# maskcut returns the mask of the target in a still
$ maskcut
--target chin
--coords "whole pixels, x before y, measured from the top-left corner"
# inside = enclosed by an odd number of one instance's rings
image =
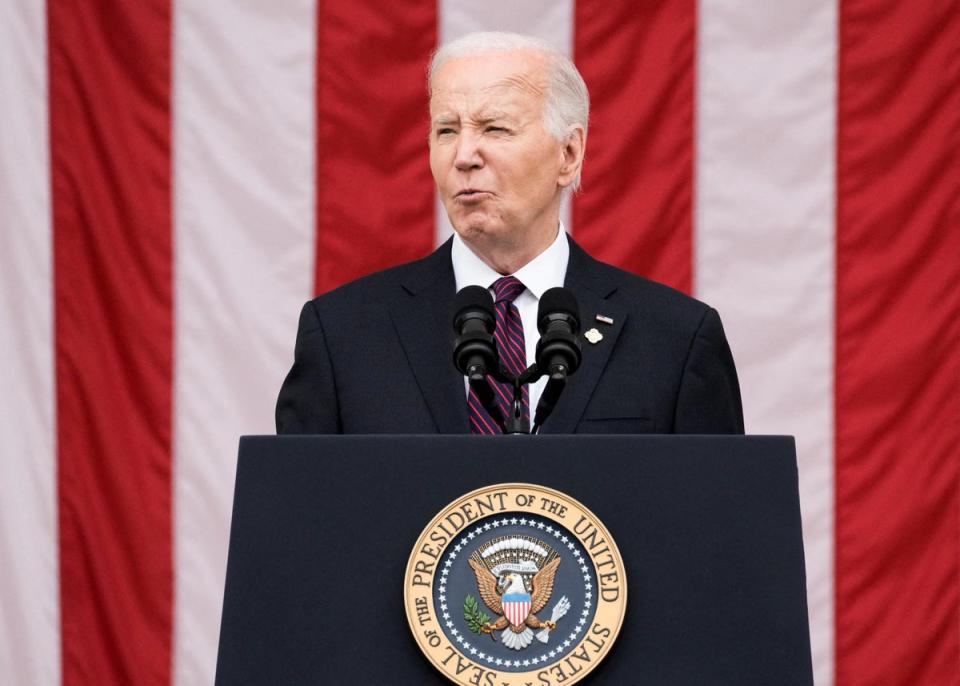
[[[466,240],[479,238],[496,234],[499,228],[498,223],[494,221],[488,216],[472,213],[465,217],[461,217],[451,222],[459,235]]]

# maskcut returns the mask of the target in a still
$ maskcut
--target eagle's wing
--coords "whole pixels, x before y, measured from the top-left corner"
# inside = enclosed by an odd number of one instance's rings
[[[473,559],[469,559],[469,564],[474,570],[478,586],[479,594],[487,606],[498,616],[503,615],[501,597],[497,592],[497,578],[482,564]]]
[[[531,613],[537,613],[546,605],[552,594],[556,572],[561,560],[561,557],[556,557],[534,576],[532,580],[532,588]]]

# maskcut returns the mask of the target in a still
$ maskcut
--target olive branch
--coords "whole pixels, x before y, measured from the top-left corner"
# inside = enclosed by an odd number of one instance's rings
[[[471,595],[467,595],[465,599],[463,608],[464,612],[464,618],[468,625],[470,631],[478,635],[482,633],[481,628],[489,622],[489,616],[482,612],[476,598]]]

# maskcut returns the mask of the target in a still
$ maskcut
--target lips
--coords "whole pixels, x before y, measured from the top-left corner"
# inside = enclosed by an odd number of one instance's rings
[[[479,198],[490,193],[481,189],[467,188],[457,192],[454,197],[458,199],[466,200]]]
[[[492,195],[490,192],[479,189],[471,188],[467,188],[459,191],[455,194],[453,200],[458,203],[465,206],[470,206],[482,204]]]

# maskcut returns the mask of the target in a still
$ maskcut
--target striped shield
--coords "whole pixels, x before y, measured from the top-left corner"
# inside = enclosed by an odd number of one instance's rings
[[[510,593],[503,596],[502,603],[504,614],[512,626],[522,626],[530,612],[531,608],[531,596],[527,593]]]

